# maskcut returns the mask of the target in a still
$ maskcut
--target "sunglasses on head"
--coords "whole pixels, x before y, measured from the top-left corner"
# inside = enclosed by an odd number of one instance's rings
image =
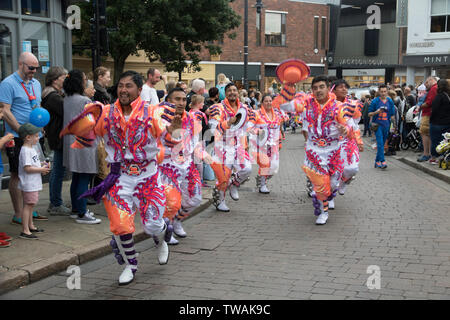
[[[30,66],[25,63],[24,63],[28,68],[31,72],[32,71],[36,70],[41,66],[36,67],[34,66]]]

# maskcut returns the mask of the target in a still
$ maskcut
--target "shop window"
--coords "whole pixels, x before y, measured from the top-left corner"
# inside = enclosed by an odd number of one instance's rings
[[[40,67],[37,72],[35,76],[38,79],[42,81],[50,65],[50,53],[48,31],[48,24],[43,22],[27,21],[23,21],[23,36],[22,51],[26,50],[30,50],[38,59]]]
[[[286,46],[286,13],[281,13],[267,12],[266,10],[265,17],[265,42],[266,46]]]
[[[48,17],[48,0],[21,0],[22,14],[24,15],[28,15],[44,17]]]
[[[0,10],[11,11],[13,11],[13,0],[1,0],[0,3]]]
[[[450,32],[450,0],[432,0],[431,5],[431,28],[430,32],[434,33],[439,32]]]
[[[1,81],[8,76],[13,72],[12,67],[12,62],[11,39],[11,33],[8,27],[4,24],[0,24],[0,81]]]

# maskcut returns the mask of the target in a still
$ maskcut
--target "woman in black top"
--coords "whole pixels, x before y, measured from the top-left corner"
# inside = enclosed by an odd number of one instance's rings
[[[47,211],[52,215],[69,215],[71,210],[64,205],[62,199],[62,186],[65,170],[63,166],[63,143],[59,136],[63,126],[63,121],[64,109],[63,107],[64,95],[62,90],[64,81],[67,76],[67,70],[61,67],[55,66],[49,69],[46,75],[45,82],[46,86],[42,93],[42,99],[41,106],[50,112],[50,120],[45,129],[46,135],[50,149],[53,150],[53,157],[52,168],[49,179],[49,187],[50,203]]]
[[[109,104],[114,101],[111,101],[111,96],[107,91],[107,87],[108,87],[111,80],[110,75],[110,70],[104,67],[99,67],[94,70],[94,89],[96,90],[95,94],[93,98],[93,101],[98,101],[105,105]]]
[[[450,90],[449,83],[446,79],[442,79],[437,82],[438,87],[436,96],[432,103],[432,112],[430,118],[430,126],[431,148],[431,153],[432,157],[429,163],[436,164],[439,162],[435,159],[440,156],[436,151],[437,146],[443,138],[442,134],[446,132],[450,132]]]

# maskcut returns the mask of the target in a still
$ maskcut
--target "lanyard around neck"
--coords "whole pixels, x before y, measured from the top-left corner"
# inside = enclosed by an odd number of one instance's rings
[[[30,95],[25,86],[23,82],[21,84],[28,97],[28,98],[30,101],[35,100],[36,100],[36,98],[33,85],[31,83],[31,87],[33,91],[33,95]]]

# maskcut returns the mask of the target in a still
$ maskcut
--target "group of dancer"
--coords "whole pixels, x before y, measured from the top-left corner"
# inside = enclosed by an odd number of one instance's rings
[[[110,221],[112,236],[111,245],[119,264],[126,264],[119,278],[119,286],[133,282],[138,264],[133,238],[135,213],[139,210],[144,231],[153,238],[157,246],[159,264],[167,264],[169,257],[169,245],[178,243],[173,233],[180,238],[187,237],[181,222],[202,202],[202,184],[196,162],[201,161],[210,165],[215,174],[214,203],[218,211],[226,212],[231,211],[226,203],[227,190],[232,200],[239,201],[239,188],[250,176],[254,161],[259,165],[257,180],[259,192],[265,194],[270,192],[267,181],[279,170],[279,154],[283,140],[282,123],[289,120],[287,112],[301,119],[306,138],[304,171],[313,186],[312,197],[318,224],[325,224],[328,217],[328,209],[337,191],[343,194],[346,187],[358,170],[359,152],[363,148],[357,124],[360,112],[358,103],[346,100],[345,83],[337,83],[332,93],[326,77],[315,77],[312,83],[312,95],[294,92],[295,84],[309,77],[309,68],[301,60],[286,60],[277,69],[277,76],[284,85],[280,94],[272,102],[272,95],[263,95],[261,109],[255,111],[239,101],[238,87],[230,82],[225,88],[226,99],[210,107],[208,123],[215,142],[207,147],[201,139],[201,116],[193,112],[186,112],[186,93],[180,88],[174,88],[167,94],[166,101],[152,106],[139,98],[144,79],[136,72],[128,71],[120,75],[117,89],[118,99],[113,103],[105,106],[97,102],[88,104],[80,115],[72,120],[61,133],[77,136],[73,148],[91,147],[98,136],[104,138],[110,173],[101,184],[86,192],[82,197],[93,197],[98,203],[102,198]]]

